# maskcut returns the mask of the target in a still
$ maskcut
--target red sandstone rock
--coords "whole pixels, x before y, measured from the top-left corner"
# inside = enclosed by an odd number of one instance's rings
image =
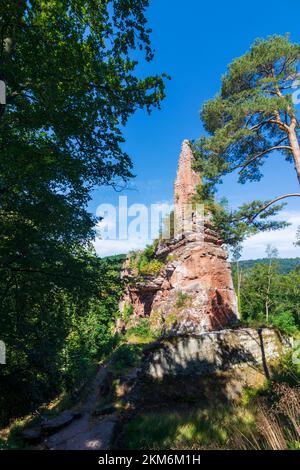
[[[172,239],[161,241],[156,250],[155,256],[166,263],[157,277],[140,280],[133,279],[129,266],[129,259],[125,265],[124,277],[128,280],[125,294],[121,307],[125,303],[133,305],[134,317],[149,317],[151,321],[160,323],[164,330],[182,333],[200,333],[220,329],[235,322],[237,318],[237,303],[232,281],[230,265],[227,260],[228,255],[207,217],[202,217],[202,223],[193,226],[193,232],[179,230]],[[192,168],[193,155],[187,141],[184,141],[180,158],[176,181],[174,187],[174,205],[179,221],[186,217],[184,206],[189,203],[196,190],[196,185],[200,183],[200,176],[195,173]],[[186,226],[179,223],[180,228]]]

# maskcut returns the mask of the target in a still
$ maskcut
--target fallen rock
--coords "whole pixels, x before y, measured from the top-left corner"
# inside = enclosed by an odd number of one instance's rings
[[[117,413],[104,417],[100,422],[96,424],[87,437],[86,441],[83,443],[82,447],[76,447],[77,449],[82,450],[107,450],[111,448],[115,434],[118,421]]]
[[[72,435],[67,437],[65,436],[61,436],[59,441],[53,439],[56,435],[51,437],[48,442],[48,449],[53,450],[107,450],[111,448],[118,423],[118,417],[116,413],[106,416],[99,420],[90,430],[88,421],[81,427],[76,425],[76,429],[74,429]],[[71,426],[75,426],[74,422]],[[78,424],[80,424],[79,420]]]

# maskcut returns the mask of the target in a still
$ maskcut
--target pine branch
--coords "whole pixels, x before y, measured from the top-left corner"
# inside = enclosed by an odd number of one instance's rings
[[[242,169],[241,171],[249,165],[254,161],[259,158],[260,158],[265,155],[272,151],[277,150],[281,150],[285,149],[287,150],[291,150],[293,149],[289,146],[282,146],[278,144],[282,143],[285,139],[286,140],[287,137],[286,137],[283,139],[276,145],[267,149],[260,153],[250,158],[249,160],[242,164],[240,164],[232,168],[231,171],[233,171],[239,168],[243,168]]]
[[[263,212],[272,205],[277,202],[286,198],[293,197],[300,197],[300,193],[290,193],[292,194],[288,194],[280,196],[271,201],[259,210],[249,221],[251,223]]]

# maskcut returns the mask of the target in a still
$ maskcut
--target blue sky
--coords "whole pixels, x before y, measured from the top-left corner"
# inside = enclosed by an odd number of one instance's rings
[[[125,148],[133,160],[136,177],[131,184],[132,188],[121,194],[128,195],[129,204],[135,202],[148,204],[171,200],[173,185],[181,143],[185,138],[192,139],[198,138],[203,132],[199,116],[199,111],[203,103],[215,95],[219,90],[221,77],[232,60],[246,52],[257,37],[265,37],[269,35],[290,33],[293,42],[300,42],[300,31],[299,27],[300,5],[298,0],[289,2],[288,12],[281,2],[275,0],[271,3],[254,0],[246,4],[236,1],[218,2],[202,2],[198,0],[151,0],[147,15],[152,32],[152,44],[156,51],[154,62],[148,64],[144,63],[140,65],[139,72],[142,76],[164,72],[168,73],[172,78],[167,84],[167,97],[163,102],[161,111],[153,111],[150,117],[145,111],[138,111],[130,120],[125,130],[126,143]],[[219,195],[227,197],[231,205],[235,207],[242,203],[255,198],[265,199],[272,198],[287,192],[298,192],[299,188],[293,166],[289,164],[279,155],[274,154],[265,166],[263,179],[259,183],[239,184],[235,175],[227,176],[219,190]],[[263,257],[267,242],[277,246],[281,256],[300,256],[300,250],[293,247],[295,226],[300,225],[300,202],[296,198],[289,202],[282,216],[293,224],[289,229],[276,233],[260,234],[246,242],[243,257],[248,258]],[[116,204],[119,194],[108,188],[100,188],[94,192],[90,208],[94,213],[99,204],[104,202]],[[134,244],[96,240],[96,248],[100,255],[112,254],[134,248]],[[136,247],[141,247],[145,241],[136,241]]]

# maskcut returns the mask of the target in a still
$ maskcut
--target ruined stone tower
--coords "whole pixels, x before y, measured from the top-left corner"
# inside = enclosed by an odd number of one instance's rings
[[[200,184],[201,180],[200,174],[195,172],[192,167],[193,161],[193,156],[191,148],[188,141],[186,140],[183,142],[177,170],[177,175],[174,184],[174,211],[175,229],[176,233],[188,231],[189,227],[189,222],[193,221],[187,219],[192,219],[191,208],[192,197],[196,194],[196,187]]]
[[[180,230],[176,230],[173,238],[160,240],[155,252],[155,259],[163,263],[158,275],[141,276],[136,273],[129,258],[125,263],[124,278],[126,282],[126,292],[120,308],[130,305],[133,312],[133,319],[139,317],[149,317],[151,323],[167,332],[172,332],[176,334],[196,334],[223,328],[237,321],[237,309],[236,300],[227,253],[211,224],[209,215],[202,215],[201,223],[192,224],[192,230],[181,229],[187,216],[184,209],[189,204],[196,191],[196,187],[201,181],[201,177],[192,169],[193,159],[193,153],[187,141],[183,141],[174,188],[174,213],[180,222]],[[192,212],[189,216],[194,221],[194,216]]]

